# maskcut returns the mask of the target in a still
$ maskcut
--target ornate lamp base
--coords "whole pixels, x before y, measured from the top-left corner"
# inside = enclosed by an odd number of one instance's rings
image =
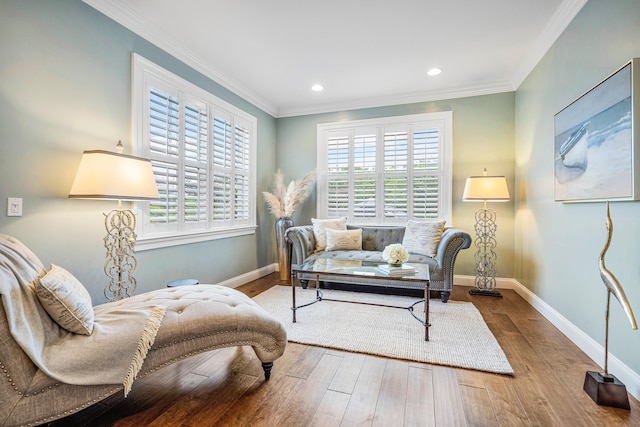
[[[137,264],[134,254],[134,250],[136,235],[134,231],[135,227],[135,216],[131,210],[122,209],[119,200],[119,207],[105,215],[105,226],[107,234],[104,240],[106,251],[106,259],[104,267],[104,271],[109,278],[104,290],[105,297],[112,301],[119,300],[134,294],[136,287],[136,281],[132,274],[135,269]]]
[[[470,295],[492,296],[497,297],[502,297],[502,294],[498,291],[494,289],[476,289],[478,288],[469,290]]]
[[[497,226],[495,221],[496,217],[495,211],[486,208],[486,201],[485,205],[482,209],[478,209],[475,214],[476,223],[475,224],[476,237],[475,242],[476,249],[475,258],[476,262],[475,273],[475,283],[476,287],[468,292],[472,295],[503,297],[496,289],[496,282],[495,278],[496,268],[496,260],[497,256],[494,250],[496,246],[496,238],[495,238]]]
[[[587,371],[583,388],[586,393],[599,405],[615,407],[629,410],[630,406],[625,385],[619,381],[616,377],[610,374],[605,374],[593,371]]]

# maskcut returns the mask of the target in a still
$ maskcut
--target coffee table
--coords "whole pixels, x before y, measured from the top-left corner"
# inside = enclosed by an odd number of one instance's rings
[[[296,323],[296,310],[306,307],[324,300],[363,304],[405,309],[417,320],[425,326],[425,341],[429,341],[429,291],[430,281],[429,270],[427,264],[411,263],[405,264],[415,268],[415,273],[407,275],[397,276],[389,275],[379,271],[377,267],[383,263],[349,260],[339,260],[323,258],[316,258],[296,266],[292,266],[291,277],[293,322]],[[354,276],[366,276],[369,286],[424,290],[424,297],[407,307],[399,306],[324,298],[319,285],[320,281],[331,281],[336,282],[345,281]],[[296,304],[296,282],[301,280],[314,280],[316,284],[316,298],[311,302],[301,305]],[[424,319],[418,317],[414,311],[414,306],[422,302],[425,304]]]

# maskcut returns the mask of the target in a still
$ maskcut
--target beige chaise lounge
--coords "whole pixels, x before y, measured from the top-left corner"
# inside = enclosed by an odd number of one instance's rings
[[[70,415],[96,403],[117,392],[128,391],[135,379],[181,359],[206,351],[223,347],[248,345],[253,348],[264,369],[265,377],[269,378],[273,362],[283,354],[286,344],[286,332],[283,325],[245,295],[232,289],[216,285],[202,285],[165,288],[93,307],[94,325],[91,335],[72,333],[61,327],[44,309],[36,290],[46,271],[36,256],[18,241],[0,234],[0,405],[0,426],[38,425]],[[123,343],[133,336],[133,352]],[[71,378],[76,384],[51,377]],[[151,333],[146,329],[152,324]]]

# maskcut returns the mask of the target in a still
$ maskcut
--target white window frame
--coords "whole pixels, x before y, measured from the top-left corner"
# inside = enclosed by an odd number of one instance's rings
[[[207,112],[210,126],[214,123],[213,116],[222,117],[234,124],[232,130],[241,125],[248,133],[249,180],[248,201],[248,216],[242,219],[232,218],[219,221],[212,219],[213,187],[212,178],[214,174],[212,138],[213,130],[208,131],[207,194],[206,220],[196,225],[187,222],[182,215],[178,215],[179,221],[163,225],[152,224],[150,220],[150,202],[135,202],[135,209],[137,218],[136,229],[137,238],[136,247],[137,251],[253,234],[257,228],[256,213],[256,187],[257,119],[244,111],[224,101],[207,91],[181,78],[139,55],[134,53],[132,59],[132,137],[135,155],[155,160],[150,148],[149,133],[149,112],[150,106],[149,93],[152,88],[177,96],[181,104],[195,105]],[[179,199],[183,202],[184,180],[178,179],[178,187]],[[180,138],[183,138],[183,118],[180,118]],[[184,150],[178,158],[181,164],[185,163]]]
[[[364,225],[404,225],[408,219],[414,219],[411,210],[403,217],[389,217],[384,215],[384,187],[379,183],[384,183],[384,132],[405,130],[409,133],[414,129],[427,127],[439,129],[439,166],[432,172],[439,178],[438,218],[446,220],[449,225],[452,220],[452,115],[451,111],[444,112],[429,113],[321,124],[317,126],[317,217],[322,218],[330,218],[328,196],[328,147],[329,139],[337,135],[348,138],[349,162],[350,170],[348,180],[349,207],[346,215],[348,223]],[[353,171],[354,161],[354,141],[357,135],[376,134],[376,181],[377,185],[375,201],[376,207],[376,216],[367,218],[360,216],[354,217],[354,175]],[[409,183],[413,182],[413,174],[410,166],[406,174]],[[418,220],[425,218],[414,218]]]

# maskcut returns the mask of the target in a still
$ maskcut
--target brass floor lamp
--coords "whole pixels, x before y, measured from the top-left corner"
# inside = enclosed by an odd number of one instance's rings
[[[469,176],[466,181],[463,196],[463,201],[470,201],[483,202],[483,207],[475,211],[475,226],[476,238],[474,243],[476,247],[475,259],[476,263],[475,270],[475,289],[469,290],[472,295],[503,297],[496,289],[496,282],[495,278],[497,254],[494,250],[497,244],[496,233],[497,228],[495,211],[487,208],[487,202],[502,202],[509,201],[510,197],[505,176],[488,176],[486,167],[482,176]]]
[[[122,200],[153,200],[159,197],[151,162],[147,159],[123,154],[120,140],[116,148],[118,152],[113,152],[98,150],[84,151],[76,176],[69,194],[69,198],[118,200],[118,207],[105,215],[105,226],[107,233],[104,242],[106,250],[105,273],[109,278],[104,291],[105,297],[112,302],[134,294],[136,286],[136,281],[132,274],[137,265],[134,253],[135,239],[135,216],[131,210],[122,208]]]

